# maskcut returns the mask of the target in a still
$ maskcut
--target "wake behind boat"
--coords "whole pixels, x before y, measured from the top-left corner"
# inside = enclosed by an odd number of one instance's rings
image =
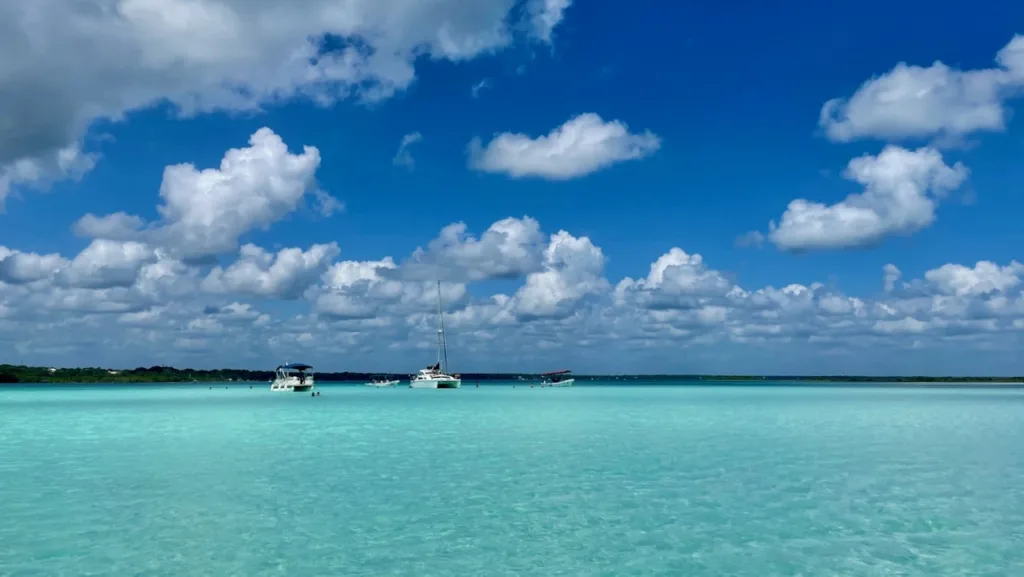
[[[270,391],[279,392],[307,392],[312,390],[314,386],[313,367],[309,365],[298,363],[290,363],[276,367],[275,377],[271,384]]]
[[[457,374],[453,376],[447,373],[447,352],[443,318],[443,311],[441,298],[440,281],[437,282],[439,328],[437,332],[438,338],[438,354],[436,363],[426,368],[419,370],[417,374],[410,379],[410,388],[423,389],[460,388],[461,384],[461,377]]]
[[[540,374],[542,378],[541,387],[569,387],[574,386],[574,379],[571,375],[571,370],[560,370]]]

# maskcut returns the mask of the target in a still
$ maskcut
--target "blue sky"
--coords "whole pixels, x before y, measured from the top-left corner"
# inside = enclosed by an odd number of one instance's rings
[[[56,0],[12,2],[0,8],[0,35],[19,58],[0,63],[0,106],[12,112],[0,136],[0,363],[262,367],[299,359],[325,370],[412,370],[432,360],[431,278],[444,280],[454,371],[540,370],[568,364],[578,371],[780,373],[1003,374],[1024,372],[1015,351],[1024,327],[1018,218],[1024,143],[1015,113],[1024,90],[1024,39],[1016,36],[1024,7],[867,2],[853,10],[817,3],[700,7],[550,0],[459,2],[313,0],[281,8],[237,0],[80,0],[45,23],[35,16]]]

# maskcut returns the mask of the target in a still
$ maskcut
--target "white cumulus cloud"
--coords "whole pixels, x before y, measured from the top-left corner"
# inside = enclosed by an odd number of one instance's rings
[[[15,284],[23,284],[45,279],[68,265],[68,260],[57,254],[48,254],[26,253],[18,251],[13,251],[4,247],[0,246],[0,282]]]
[[[516,316],[526,319],[565,318],[574,312],[585,297],[607,291],[608,283],[602,274],[606,258],[602,251],[587,237],[576,237],[563,230],[551,236],[544,254],[543,270],[528,275],[523,286],[515,293],[511,306]]]
[[[972,70],[958,70],[938,61],[926,67],[900,63],[887,73],[866,81],[850,98],[837,98],[827,101],[821,110],[819,123],[831,140],[842,142],[863,138],[900,139],[940,136],[957,137],[980,131],[1002,131],[1005,127],[1009,112],[1006,101],[1020,95],[1024,86],[1024,36],[1017,35],[996,54],[997,67]]]
[[[971,268],[956,264],[946,264],[936,269],[930,270],[925,274],[925,279],[936,286],[943,292],[959,296],[976,295],[983,295],[995,292],[1005,292],[1018,286],[1024,273],[1024,265],[1015,261],[1001,267],[993,262],[981,261]]]
[[[631,133],[626,124],[616,120],[605,122],[598,114],[586,113],[572,118],[546,135],[534,137],[524,134],[506,132],[497,135],[485,145],[476,137],[468,146],[470,168],[485,172],[506,174],[514,178],[534,177],[552,180],[568,180],[584,176],[617,163],[645,158],[660,149],[661,139],[651,132]]]
[[[947,193],[959,187],[968,176],[968,170],[960,163],[947,166],[938,150],[926,147],[911,151],[891,144],[876,156],[867,155],[850,160],[845,173],[846,178],[863,186],[864,190],[832,205],[801,199],[792,200],[778,223],[770,222],[769,240],[780,249],[794,251],[850,248],[875,244],[887,236],[914,233],[934,223],[937,204]]]
[[[400,272],[404,278],[424,280],[442,280],[460,282],[507,278],[518,278],[540,269],[542,264],[545,238],[537,221],[529,217],[517,218],[510,217],[493,223],[478,239],[468,234],[466,224],[461,222],[452,224],[442,229],[438,237],[430,242],[426,248],[418,248],[407,261],[402,264]]]
[[[215,266],[201,284],[202,289],[212,292],[259,296],[264,298],[293,299],[300,297],[304,291],[316,282],[340,252],[336,243],[314,245],[305,251],[297,248],[283,249],[273,254],[255,245],[248,244],[241,247],[239,259],[226,268]]]
[[[67,267],[60,271],[59,278],[69,286],[96,289],[133,286],[143,265],[157,261],[160,256],[153,248],[145,244],[132,241],[118,241],[98,239],[93,241],[74,258]]]
[[[200,169],[191,164],[167,166],[159,192],[164,203],[156,207],[163,219],[144,229],[140,229],[141,217],[120,213],[99,217],[89,214],[78,221],[73,229],[80,234],[111,239],[134,239],[165,247],[189,260],[236,251],[240,237],[253,230],[267,227],[295,210],[307,193],[314,189],[316,171],[320,163],[319,150],[307,145],[301,154],[292,154],[280,137],[268,128],[260,128],[249,138],[249,147],[227,150],[218,168]],[[339,208],[334,205],[328,213]]]

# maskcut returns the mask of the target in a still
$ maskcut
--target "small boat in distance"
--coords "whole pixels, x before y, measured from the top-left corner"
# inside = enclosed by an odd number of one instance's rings
[[[364,382],[364,386],[371,387],[379,388],[392,387],[396,386],[400,381],[396,379],[391,380],[385,379],[375,380],[365,383]]]
[[[410,379],[410,388],[427,389],[454,388],[460,388],[461,384],[460,375],[451,376],[447,371],[447,353],[440,285],[440,280],[437,285],[439,327],[437,332],[438,338],[438,350],[436,363],[418,371],[418,373]]]
[[[274,380],[271,383],[270,391],[279,392],[307,392],[312,390],[314,386],[313,367],[309,365],[298,363],[288,363],[290,364],[281,365],[276,368]]]
[[[574,379],[571,375],[571,370],[560,370],[540,374],[542,378],[541,387],[570,387],[574,385]]]

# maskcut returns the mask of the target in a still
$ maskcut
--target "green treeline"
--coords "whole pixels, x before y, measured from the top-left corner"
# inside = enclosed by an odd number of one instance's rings
[[[102,368],[59,368],[35,367],[12,365],[0,365],[0,383],[166,383],[256,381],[268,382],[274,375],[273,371],[258,371],[239,369],[227,369],[205,370],[187,368],[181,369],[164,366],[141,367],[128,370],[117,370]],[[364,380],[386,376],[372,373],[318,373],[314,374],[319,381],[337,381]]]
[[[209,371],[188,369],[181,370],[162,366],[144,367],[128,370],[114,370],[103,368],[63,368],[52,370],[46,367],[33,367],[13,365],[0,365],[0,383],[147,383],[200,381],[204,382],[236,380],[269,380],[274,374],[269,371],[220,370]]]
[[[114,370],[103,368],[50,368],[0,364],[0,383],[169,383],[246,381],[267,382],[273,378],[273,372],[238,369],[203,370],[162,366],[143,367],[127,370]],[[925,376],[886,376],[876,377],[841,375],[826,376],[696,375],[586,375],[574,377],[579,381],[629,382],[708,381],[747,382],[755,384],[760,381],[777,382],[813,383],[818,382],[869,383],[983,383],[1003,382],[1024,383],[1024,377],[1016,376],[999,377]],[[317,381],[353,382],[384,378],[408,378],[408,373],[316,372]],[[461,373],[463,381],[520,380],[536,380],[537,374]]]

